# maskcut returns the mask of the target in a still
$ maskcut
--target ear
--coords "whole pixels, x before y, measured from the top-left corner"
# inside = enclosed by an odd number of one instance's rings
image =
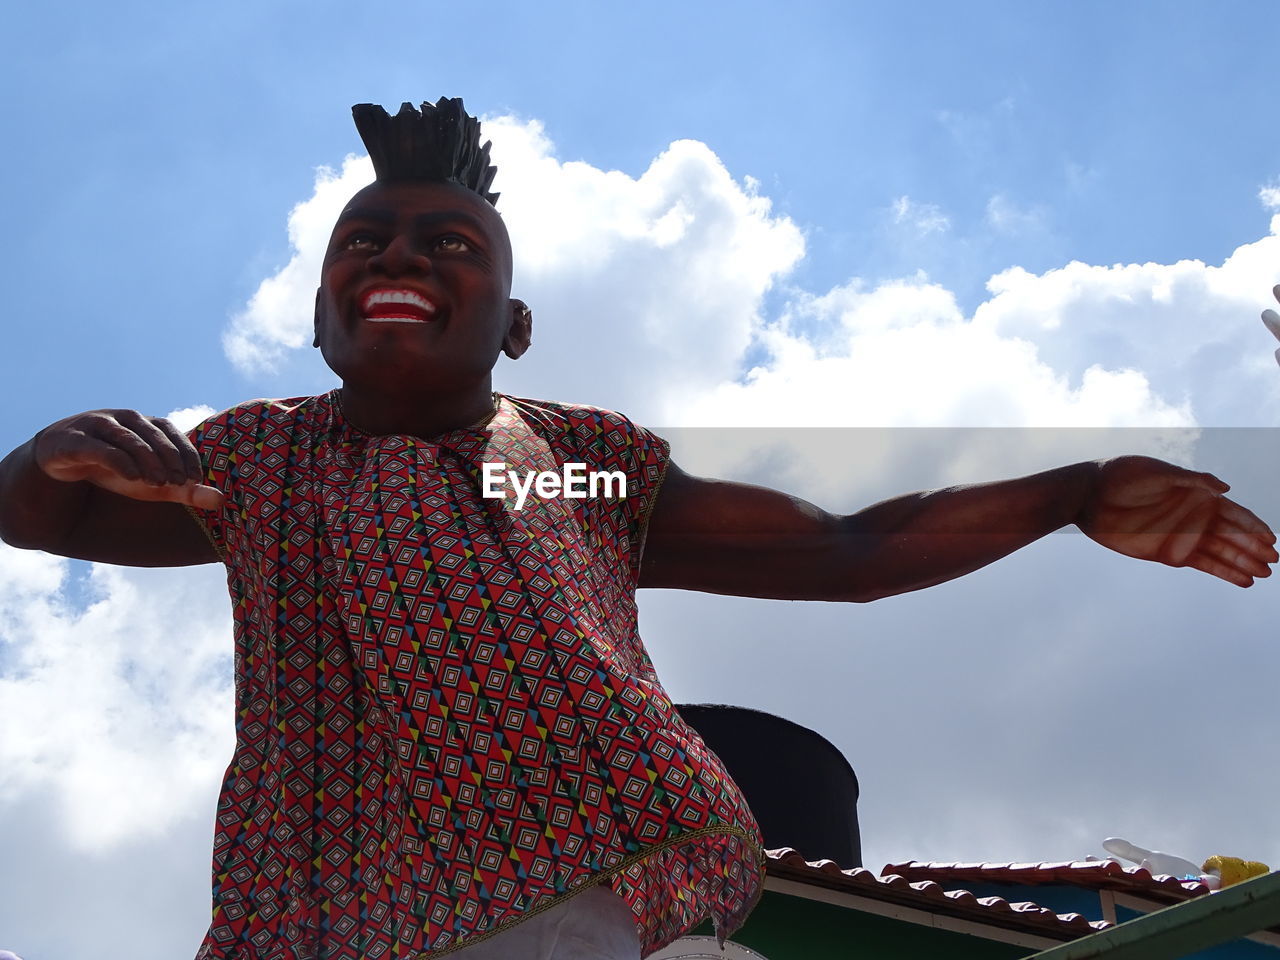
[[[320,345],[319,331],[321,315],[321,306],[322,288],[318,287],[316,293],[313,315],[313,348],[318,348]]]
[[[516,299],[511,299],[510,304],[512,319],[503,342],[503,351],[510,359],[517,359],[524,354],[531,344],[532,330],[532,314],[530,309],[523,301]]]

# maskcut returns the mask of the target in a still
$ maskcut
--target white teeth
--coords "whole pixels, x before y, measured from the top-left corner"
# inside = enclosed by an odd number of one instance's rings
[[[426,322],[418,318],[404,317],[368,317],[364,318],[367,322],[376,322],[380,323],[384,322],[401,323],[422,323]]]
[[[430,314],[435,312],[435,307],[423,297],[409,290],[379,290],[368,296],[365,301],[366,308],[380,304],[405,304],[414,306],[425,311]]]

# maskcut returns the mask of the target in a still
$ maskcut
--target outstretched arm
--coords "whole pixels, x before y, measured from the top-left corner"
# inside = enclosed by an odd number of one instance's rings
[[[1278,561],[1274,535],[1262,520],[1224,496],[1227,485],[1215,477],[1145,457],[1124,457],[1076,464],[1017,479],[913,493],[879,503],[848,516],[835,516],[795,497],[761,487],[689,476],[672,463],[651,517],[639,584],[763,598],[868,601],[930,586],[970,573],[1065,525],[1076,524],[1094,540],[1124,554],[1176,566],[1190,566],[1243,587],[1271,574],[1268,565]]]
[[[222,502],[222,493],[205,485],[199,455],[188,439],[168,419],[147,417],[131,410],[99,410],[76,415],[49,426],[0,462],[0,539],[14,546],[45,551],[74,558],[144,566],[185,565],[217,561],[215,550],[183,505],[215,510]]]

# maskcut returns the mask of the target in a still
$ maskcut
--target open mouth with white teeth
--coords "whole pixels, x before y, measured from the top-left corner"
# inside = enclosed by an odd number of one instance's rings
[[[366,294],[361,300],[360,309],[363,319],[370,322],[425,323],[435,318],[436,306],[420,295],[410,290],[399,288],[380,288]]]

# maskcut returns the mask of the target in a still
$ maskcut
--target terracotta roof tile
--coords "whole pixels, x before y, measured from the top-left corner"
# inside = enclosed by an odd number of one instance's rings
[[[767,851],[767,872],[769,876],[820,886],[884,902],[947,915],[997,927],[1033,933],[1063,941],[1074,939],[1112,926],[1104,921],[1091,921],[1077,913],[1058,914],[1031,901],[1011,902],[1001,897],[978,897],[964,889],[947,889],[930,878],[912,878],[891,873],[888,867],[882,876],[864,868],[842,869],[834,862],[827,860],[809,862],[790,847]]]
[[[1024,885],[1063,884],[1097,890],[1110,890],[1144,896],[1162,903],[1180,902],[1211,891],[1202,881],[1184,880],[1164,874],[1153,874],[1141,867],[1126,867],[1113,860],[1084,860],[1034,863],[950,863],[913,861],[886,865],[880,873],[899,875],[912,880],[931,880],[942,883],[1000,883]]]

